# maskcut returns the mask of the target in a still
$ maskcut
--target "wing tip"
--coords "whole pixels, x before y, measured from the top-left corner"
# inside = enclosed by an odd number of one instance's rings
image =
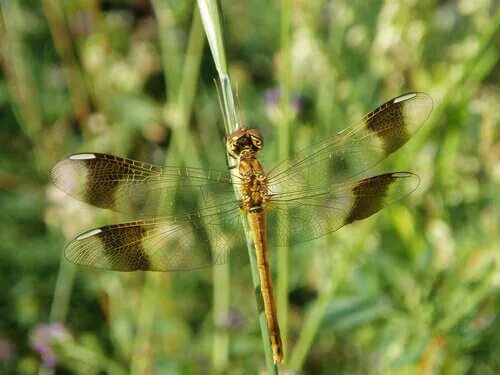
[[[432,96],[427,93],[423,92],[415,91],[414,92],[410,92],[399,96],[391,100],[392,103],[395,104],[406,102],[406,101],[414,99],[422,101],[426,102],[425,103],[428,107],[428,114],[430,115],[434,107],[434,101],[432,97]],[[428,116],[422,121],[424,122],[426,121],[429,116]]]

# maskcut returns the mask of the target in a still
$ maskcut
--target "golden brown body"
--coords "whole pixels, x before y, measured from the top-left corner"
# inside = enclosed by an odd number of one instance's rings
[[[261,283],[261,291],[268,328],[272,352],[275,363],[283,363],[283,354],[281,338],[275,302],[273,294],[272,278],[270,273],[270,269],[268,257],[268,250],[266,232],[265,216],[264,212],[250,212],[246,215],[250,225],[255,246],[258,270]]]
[[[268,257],[267,233],[265,215],[265,204],[269,199],[266,173],[264,173],[262,165],[255,155],[262,147],[262,140],[258,131],[241,129],[228,136],[228,149],[230,153],[237,161],[237,175],[241,180],[240,197],[241,195],[240,207],[246,214],[251,231],[256,252],[257,264],[261,287],[261,291],[272,351],[275,363],[283,363],[283,354],[281,338],[273,292],[272,281]]]

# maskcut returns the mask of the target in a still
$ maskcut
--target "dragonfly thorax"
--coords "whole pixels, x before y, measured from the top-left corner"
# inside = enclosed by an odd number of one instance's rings
[[[244,148],[237,159],[238,163],[237,168],[238,174],[241,180],[240,190],[241,196],[241,200],[240,204],[241,208],[250,212],[260,212],[264,207],[264,205],[269,198],[268,193],[268,184],[267,177],[259,160],[255,156],[255,152]]]

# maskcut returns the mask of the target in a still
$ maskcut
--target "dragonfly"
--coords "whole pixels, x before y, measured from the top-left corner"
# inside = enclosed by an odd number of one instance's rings
[[[190,270],[225,263],[237,257],[245,246],[244,219],[250,229],[255,249],[270,343],[275,363],[282,363],[284,357],[274,298],[269,262],[269,246],[287,246],[321,237],[353,222],[364,219],[413,192],[420,183],[418,176],[410,172],[391,172],[363,178],[363,174],[405,144],[427,120],[433,108],[432,98],[426,93],[412,92],[392,99],[338,133],[283,160],[266,173],[258,156],[264,145],[261,133],[255,129],[240,128],[227,136],[225,141],[228,154],[234,165],[225,170],[217,170],[183,167],[161,166],[101,153],[79,153],[68,156],[56,165],[51,172],[51,180],[59,188],[74,198],[97,207],[138,216],[136,221],[104,226],[80,234],[67,245],[64,253],[67,260],[76,264],[99,269],[121,271],[169,271]]]

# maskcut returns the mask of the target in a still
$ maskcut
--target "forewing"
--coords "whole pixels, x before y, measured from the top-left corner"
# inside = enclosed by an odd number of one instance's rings
[[[408,195],[419,186],[419,177],[409,172],[398,172],[385,174],[333,186],[329,189],[317,189],[308,196],[299,196],[295,198],[286,194],[274,196],[269,204],[268,217],[270,242],[278,246],[284,246],[307,241],[317,238],[337,230],[345,225],[369,217],[386,206]]]
[[[172,215],[175,207],[182,207],[183,211],[191,211],[196,209],[227,202],[235,201],[230,176],[228,172],[192,168],[159,166],[106,154],[92,153],[73,154],[63,160],[54,167],[51,173],[51,180],[58,187],[73,197],[97,207],[109,209],[119,212],[133,214],[145,217],[151,217],[165,215]]]
[[[104,226],[81,234],[68,244],[65,251],[65,257],[70,261],[79,265],[100,269],[122,271],[134,271],[138,270],[163,271],[190,270],[228,262],[233,255],[240,252],[231,252],[233,248],[244,249],[244,235],[239,210],[226,205],[192,213],[165,218],[143,220],[120,224]]]
[[[406,143],[425,122],[433,108],[433,102],[430,96],[424,93],[409,93],[393,99],[371,112],[362,119],[324,141],[302,151],[285,160],[269,172],[268,177],[271,194],[289,192],[306,195],[309,189],[331,186],[333,180],[336,183],[346,181],[375,165]]]

